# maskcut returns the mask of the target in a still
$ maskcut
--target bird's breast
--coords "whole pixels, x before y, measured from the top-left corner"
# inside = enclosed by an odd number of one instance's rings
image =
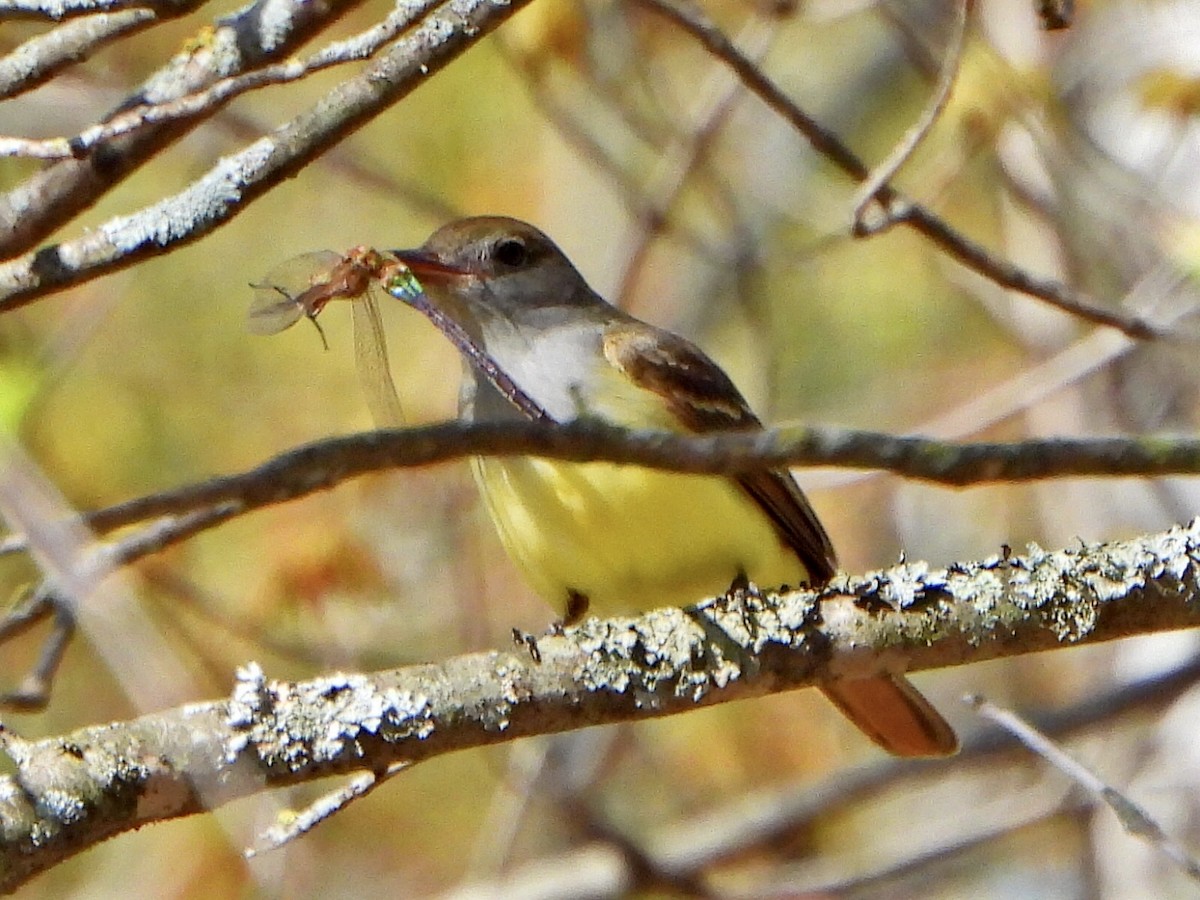
[[[505,549],[537,592],[562,612],[569,592],[588,596],[593,614],[608,615],[670,605],[687,605],[723,592],[740,572],[766,588],[807,580],[805,568],[749,497],[731,479],[666,472],[606,463],[571,463],[528,457],[477,458],[472,462],[481,492]]]

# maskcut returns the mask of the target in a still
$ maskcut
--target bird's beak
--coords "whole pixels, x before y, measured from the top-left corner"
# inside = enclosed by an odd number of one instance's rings
[[[467,270],[444,263],[432,254],[421,249],[393,250],[389,251],[392,255],[407,267],[419,280],[444,281],[470,274]]]

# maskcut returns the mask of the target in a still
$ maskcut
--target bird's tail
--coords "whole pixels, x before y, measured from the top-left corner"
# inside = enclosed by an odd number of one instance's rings
[[[823,692],[836,707],[873,741],[893,755],[904,757],[946,756],[957,752],[958,741],[953,729],[921,693],[903,675],[881,675],[876,677],[830,682],[821,686]]]

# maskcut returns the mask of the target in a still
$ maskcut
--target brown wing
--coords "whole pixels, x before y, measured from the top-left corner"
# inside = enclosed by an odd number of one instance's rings
[[[637,323],[620,322],[607,328],[603,344],[606,357],[636,384],[665,398],[672,413],[684,429],[698,433],[763,427],[727,375],[698,348],[678,336]],[[952,728],[902,675],[885,674],[864,679],[843,680],[821,685],[821,689],[850,720],[880,746],[894,754],[907,757],[942,756],[955,752],[958,745]],[[830,540],[799,487],[787,471],[773,470],[739,477],[740,486],[767,512],[783,539],[804,564],[815,587],[824,584],[836,571],[836,558]]]
[[[718,431],[759,429],[763,427],[729,377],[699,348],[679,336],[639,323],[621,322],[608,326],[603,343],[605,356],[637,385],[663,397],[679,423],[688,431],[699,433]],[[737,477],[740,485],[768,514],[784,541],[796,553],[806,569],[814,587],[824,584],[836,572],[836,556],[829,538],[799,486],[786,470],[770,470]]]

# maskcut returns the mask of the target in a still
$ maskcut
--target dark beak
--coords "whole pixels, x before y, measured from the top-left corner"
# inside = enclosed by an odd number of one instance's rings
[[[446,264],[430,253],[421,249],[410,250],[391,250],[390,253],[411,270],[418,280],[447,280],[470,274],[467,270]]]

